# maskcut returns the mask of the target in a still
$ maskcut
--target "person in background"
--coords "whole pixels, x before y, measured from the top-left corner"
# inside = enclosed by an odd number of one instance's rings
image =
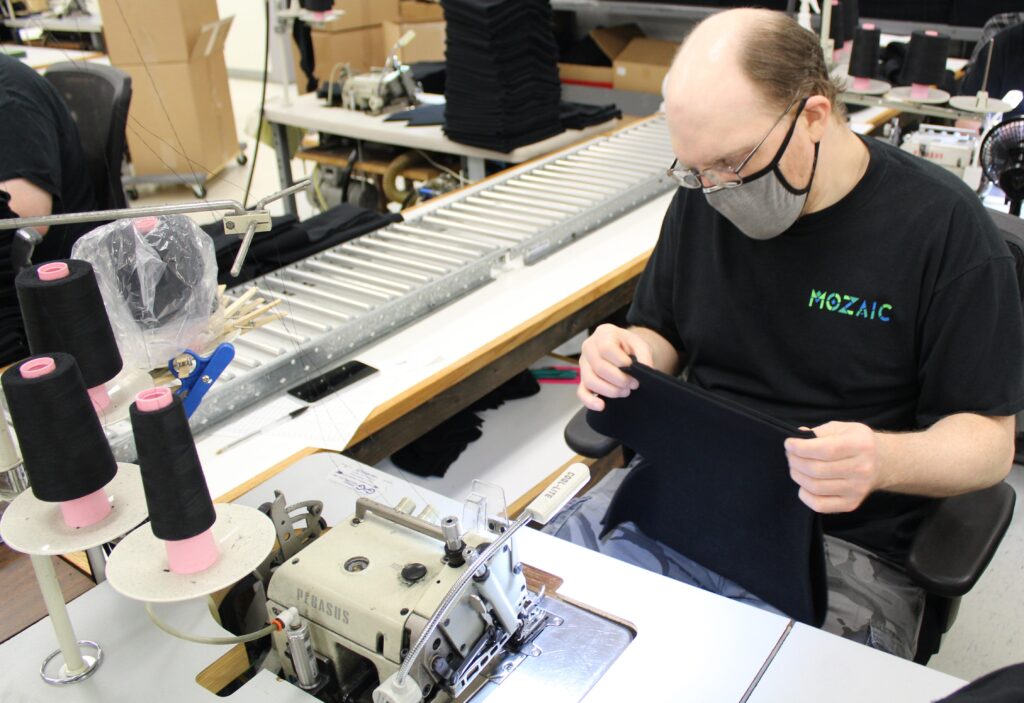
[[[76,125],[60,95],[46,79],[16,59],[0,54],[0,205],[0,217],[25,217],[96,210],[96,203]],[[0,363],[9,363],[27,354],[21,320],[13,285],[14,272],[10,254],[14,230],[1,230],[0,235]],[[75,241],[96,224],[77,224],[37,228],[44,237],[33,253],[33,262],[39,262],[68,257]]]

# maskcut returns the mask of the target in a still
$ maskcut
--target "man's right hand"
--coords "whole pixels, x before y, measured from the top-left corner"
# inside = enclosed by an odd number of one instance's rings
[[[603,398],[617,398],[629,396],[630,391],[638,388],[638,382],[622,370],[633,362],[631,356],[635,356],[638,362],[648,366],[654,366],[652,348],[649,342],[634,332],[607,323],[598,327],[593,334],[583,343],[580,358],[580,374],[581,380],[577,393],[584,406],[591,410],[602,411],[605,406]]]

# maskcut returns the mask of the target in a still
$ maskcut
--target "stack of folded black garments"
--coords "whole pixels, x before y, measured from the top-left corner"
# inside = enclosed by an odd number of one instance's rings
[[[605,123],[610,120],[622,117],[622,112],[615,104],[603,105],[593,105],[569,102],[562,102],[560,108],[561,121],[564,128],[579,130]]]
[[[552,27],[552,13],[548,0],[442,0],[447,25],[445,134],[453,141],[507,153],[518,147],[545,139],[563,131],[560,115],[560,84],[557,66],[558,55]]]

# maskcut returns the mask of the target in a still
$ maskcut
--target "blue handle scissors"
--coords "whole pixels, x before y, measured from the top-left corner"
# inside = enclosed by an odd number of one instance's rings
[[[191,417],[212,385],[225,370],[236,355],[233,345],[222,342],[208,357],[203,357],[188,349],[168,362],[169,371],[181,381],[181,386],[175,393],[182,399],[186,416]]]

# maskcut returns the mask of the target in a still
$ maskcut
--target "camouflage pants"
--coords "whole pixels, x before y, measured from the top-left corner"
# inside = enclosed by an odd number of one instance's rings
[[[823,629],[840,636],[907,659],[913,659],[924,605],[924,591],[913,584],[905,572],[860,547],[827,535],[825,544],[829,607]],[[614,528],[600,540],[601,522],[612,497],[629,469],[613,471],[584,496],[574,499],[544,528],[544,532],[668,577],[780,615],[779,611],[732,581],[702,566],[663,544],[645,535],[632,523],[625,523]]]

